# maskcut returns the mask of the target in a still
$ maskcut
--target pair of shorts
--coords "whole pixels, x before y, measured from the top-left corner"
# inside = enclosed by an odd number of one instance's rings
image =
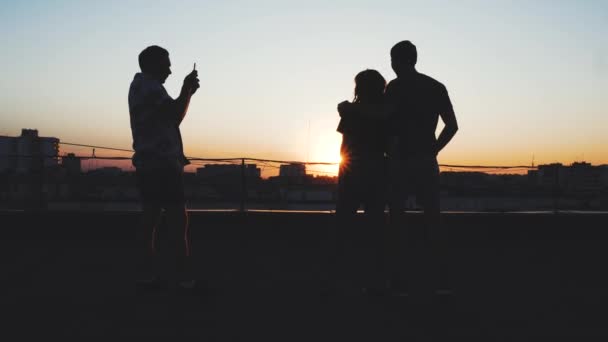
[[[171,165],[165,166],[143,167],[136,168],[136,180],[142,203],[144,207],[155,207],[166,208],[169,206],[183,206],[185,203],[183,175],[183,167],[179,167]]]
[[[338,185],[338,201],[336,211],[345,211],[351,214],[355,214],[360,205],[364,206],[366,212],[379,212],[383,213],[386,201],[386,162],[383,156],[369,161],[351,163],[347,166],[341,163],[339,172]]]
[[[438,207],[440,194],[439,166],[435,156],[411,156],[413,157],[391,158],[389,161],[389,172],[391,199],[393,201],[405,201],[408,195],[415,195],[424,207]]]

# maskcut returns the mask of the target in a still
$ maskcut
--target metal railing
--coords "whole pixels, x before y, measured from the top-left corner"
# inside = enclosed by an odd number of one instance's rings
[[[213,158],[187,157],[191,164],[187,168],[186,193],[189,200],[206,204],[229,203],[242,212],[251,209],[297,209],[304,206],[332,210],[336,199],[336,188],[338,163],[324,162],[308,162],[241,157],[231,158]],[[92,202],[96,201],[137,202],[137,197],[131,161],[133,150],[65,142],[61,142],[62,149],[74,153],[48,156],[37,154],[26,155],[10,154],[0,155],[0,171],[3,175],[0,185],[0,203],[18,202],[27,198],[34,204],[23,206],[45,207],[44,203],[65,201]],[[440,164],[441,172],[474,172],[492,175],[501,174],[521,174],[538,168],[531,166],[501,166]],[[576,207],[563,198],[558,177],[550,189],[544,188],[537,195],[543,197],[546,204],[539,206],[558,212],[562,207]],[[307,175],[278,177],[278,170],[286,164],[297,168],[305,167]],[[234,165],[225,169],[226,174],[204,171],[211,165]],[[55,168],[43,167],[42,160],[54,159]],[[521,204],[528,200],[524,197],[535,197],[531,187],[526,195],[519,198]],[[70,168],[84,170],[84,174],[72,173]],[[520,210],[537,210],[534,206],[527,208],[523,205]],[[511,202],[518,201],[518,196],[512,195]],[[195,177],[193,170],[200,168]],[[497,197],[487,193],[485,197]],[[495,205],[500,212],[499,205]],[[483,197],[479,195],[472,198]]]

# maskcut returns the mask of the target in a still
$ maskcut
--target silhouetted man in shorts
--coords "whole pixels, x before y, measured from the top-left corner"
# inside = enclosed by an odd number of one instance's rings
[[[410,41],[401,41],[391,49],[391,65],[398,77],[388,84],[386,94],[387,100],[395,108],[390,119],[391,135],[395,138],[390,152],[392,189],[390,199],[392,219],[399,221],[404,210],[405,193],[414,192],[424,207],[425,220],[429,228],[437,225],[439,218],[439,171],[437,161],[437,155],[449,142],[458,130],[457,122],[447,90],[443,84],[428,76],[418,72],[415,67],[417,60],[417,49]],[[445,125],[437,139],[435,133],[440,116]]]
[[[138,285],[146,285],[157,286],[170,280],[169,286],[175,284],[189,289],[195,285],[191,272],[191,248],[187,214],[185,205],[183,183],[183,167],[189,163],[183,154],[183,145],[179,127],[186,114],[191,97],[199,87],[196,69],[185,77],[179,97],[173,100],[162,85],[171,73],[171,65],[168,51],[158,46],[149,46],[139,54],[139,64],[142,72],[136,74],[130,86],[128,99],[134,152],[132,160],[136,170],[137,186],[141,196],[143,211],[141,226],[138,231],[139,247],[145,249],[146,261],[138,270],[140,274],[151,278],[140,280]],[[168,241],[164,241],[163,249],[169,269],[161,273],[158,251],[158,234],[157,229],[160,222],[162,209],[165,211],[169,230]]]
[[[397,262],[392,270],[400,270],[392,280],[402,280],[401,270],[406,270],[407,287],[411,302],[410,319],[419,325],[425,334],[436,334],[438,327],[436,326],[439,313],[434,305],[433,294],[440,294],[448,288],[447,230],[440,225],[439,174],[437,155],[449,142],[458,130],[457,120],[446,88],[443,84],[428,76],[418,72],[415,68],[418,56],[416,47],[410,41],[403,41],[396,44],[391,50],[391,63],[397,77],[388,84],[386,94],[387,100],[392,106],[394,111],[390,117],[391,135],[394,141],[389,149],[389,176],[391,185],[389,199],[392,234],[405,230],[409,246],[406,250],[405,264]],[[414,194],[424,209],[424,223],[422,227],[403,223],[406,194]],[[438,137],[434,136],[440,116],[445,125]],[[392,283],[400,291],[403,285]],[[399,246],[393,246],[391,250],[396,251]],[[395,262],[395,256],[400,254],[394,254],[391,259]]]
[[[391,224],[393,228],[406,229],[409,243],[421,242],[422,250],[427,252],[425,256],[417,255],[429,261],[426,271],[430,272],[426,286],[437,290],[447,286],[447,231],[440,226],[439,173],[437,155],[449,142],[458,130],[457,120],[446,88],[442,83],[417,71],[416,66],[418,56],[416,47],[409,41],[403,41],[396,44],[391,50],[391,65],[397,77],[388,84],[386,93],[387,101],[395,108],[390,118],[393,142],[389,152],[389,176],[391,184],[389,198]],[[423,205],[425,226],[420,229],[404,225],[403,218],[407,194],[415,194],[417,199]],[[438,137],[434,136],[440,116],[445,125]],[[423,265],[425,260],[413,261]],[[419,279],[408,279],[415,282]]]

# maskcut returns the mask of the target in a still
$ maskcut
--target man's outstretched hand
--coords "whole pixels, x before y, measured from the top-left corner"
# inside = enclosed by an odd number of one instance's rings
[[[200,89],[200,82],[198,78],[198,74],[197,70],[193,70],[191,73],[186,76],[184,80],[182,89],[186,91],[187,91],[188,94],[192,95],[196,92],[199,87]]]

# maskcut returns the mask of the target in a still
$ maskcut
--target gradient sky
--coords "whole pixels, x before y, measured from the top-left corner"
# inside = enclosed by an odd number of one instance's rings
[[[0,15],[1,63],[3,72],[0,81],[0,135],[18,135],[21,128],[37,128],[42,136],[55,136],[64,141],[128,148],[131,144],[127,98],[129,84],[138,69],[137,54],[152,43],[169,49],[174,71],[165,85],[170,94],[177,97],[182,79],[196,61],[202,85],[181,128],[188,157],[249,157],[311,161],[337,161],[339,145],[337,102],[352,98],[354,74],[366,68],[377,69],[389,80],[395,77],[390,67],[389,51],[393,44],[406,38],[416,43],[419,53],[418,70],[443,82],[448,87],[461,129],[440,157],[440,162],[454,164],[530,164],[534,154],[536,163],[587,161],[597,164],[608,163],[608,119],[605,100],[608,87],[608,1],[337,1],[146,1],[3,1]]]

